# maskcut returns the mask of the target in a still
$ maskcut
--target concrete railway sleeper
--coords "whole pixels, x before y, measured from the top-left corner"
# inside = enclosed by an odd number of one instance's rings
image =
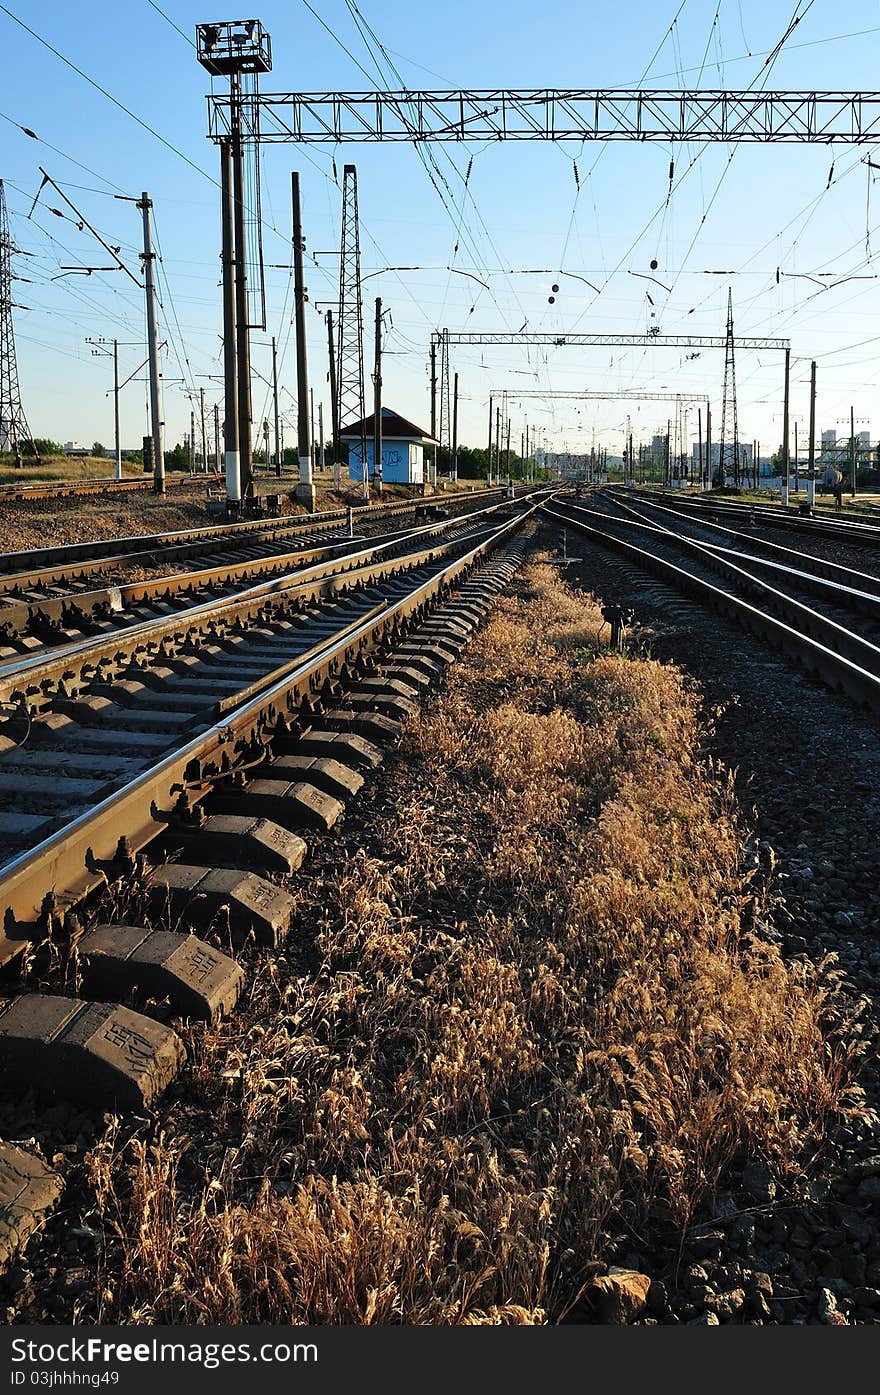
[[[171,610],[117,631],[72,641],[43,653],[21,656],[0,665],[0,702],[33,716],[80,696],[87,690],[114,680],[144,682],[140,666],[153,670],[165,664],[178,671],[211,661],[212,647],[220,642],[237,650],[223,661],[230,668],[263,663],[264,654],[259,653],[259,626],[282,620],[301,626],[310,619],[310,607],[323,604],[351,607],[356,602],[346,596],[399,571],[435,561],[467,547],[470,540],[492,532],[493,522],[479,517],[476,528],[457,528],[450,538],[435,540],[415,534],[412,540],[372,546],[295,573],[285,572],[280,578],[259,582],[228,598],[224,596],[195,604],[182,611]],[[315,624],[333,629],[333,622],[314,616]],[[271,644],[272,634],[264,634],[263,650]],[[246,654],[242,647],[249,637],[253,649]]]
[[[673,531],[689,528],[694,539],[722,549],[748,549],[753,553],[766,553],[769,561],[800,570],[808,570],[817,576],[880,597],[880,576],[851,567],[756,536],[753,532],[722,525],[703,517],[682,516],[682,512],[652,499],[639,499],[637,507],[624,501],[617,490],[604,490],[596,492],[595,502],[643,520],[652,519],[661,526],[665,524]],[[737,519],[740,524],[746,520]]]
[[[274,520],[248,520],[159,533],[115,537],[0,554],[0,591],[19,585],[28,578],[46,585],[68,578],[83,578],[114,566],[153,565],[164,562],[175,564],[203,556],[219,546],[239,548],[266,543],[278,543],[297,535],[310,537],[341,530],[351,514],[358,527],[373,520],[413,514],[422,499],[334,508],[309,514],[286,515]],[[449,498],[449,504],[498,501],[505,497],[505,490],[484,488]]]
[[[331,571],[348,555],[365,556],[370,552],[406,547],[410,539],[453,536],[475,520],[512,506],[503,500],[438,523],[398,530],[367,539],[344,536],[319,546],[300,544],[296,551],[271,551],[237,557],[232,549],[219,566],[215,556],[210,567],[158,577],[82,589],[53,586],[43,594],[38,588],[19,592],[15,600],[0,601],[0,665],[22,655],[32,655],[48,647],[76,641],[86,635],[105,634],[216,597],[234,595],[261,577],[268,580],[311,566],[305,576],[319,575],[319,562]]]
[[[6,964],[6,997],[0,1004],[0,1089],[85,1102],[88,1109],[151,1109],[187,1059],[177,1019],[213,1020],[233,1010],[245,984],[245,970],[235,957],[244,941],[271,949],[287,937],[294,903],[283,882],[305,858],[309,839],[330,829],[398,739],[404,722],[456,654],[521,564],[525,546],[513,536],[523,519],[508,522],[372,619],[328,643],[294,674],[191,742],[0,875],[0,900],[6,908],[6,956],[51,949],[75,964],[79,993],[29,992],[13,980],[21,959]],[[64,1178],[12,1140],[0,1143],[0,1266],[47,1220],[62,1193]],[[125,883],[136,885],[146,925],[107,919],[101,893]]]
[[[645,514],[615,500],[614,506],[630,515],[625,520],[603,514],[593,516],[630,530],[648,531],[660,545],[667,543],[700,557],[705,566],[733,579],[743,591],[764,599],[771,608],[796,609],[802,606],[795,592],[813,597],[814,605],[803,609],[802,624],[817,638],[827,635],[848,653],[871,668],[878,659],[873,652],[880,641],[880,579],[786,548],[774,548],[773,556],[766,558],[738,550],[731,542],[723,546],[714,539],[693,538],[663,523],[647,521]],[[848,627],[854,614],[866,621],[856,635]],[[746,546],[753,547],[747,535],[737,535]],[[705,532],[707,526],[702,523],[698,531]]]
[[[82,669],[78,692],[70,680],[56,691],[45,712],[29,714],[27,729],[13,723],[0,759],[0,829],[4,836],[6,860],[83,814],[154,764],[162,753],[219,724],[235,721],[237,711],[294,678],[304,700],[315,688],[310,664],[345,651],[338,664],[342,679],[363,674],[366,650],[374,634],[393,630],[410,597],[449,572],[456,556],[469,555],[460,547],[379,568],[371,565],[356,578],[357,588],[300,612],[255,612],[252,623],[222,633],[216,625],[201,641],[164,645],[123,665]],[[402,694],[383,694],[375,699],[379,708],[393,708],[403,701]],[[329,666],[324,678],[336,679],[336,665]]]
[[[605,527],[583,520],[573,509],[556,504],[541,507],[544,514],[560,525],[577,529],[595,541],[624,555],[639,569],[659,576],[667,583],[728,616],[788,654],[831,687],[844,692],[874,712],[880,712],[880,650],[792,598],[784,596],[708,550],[690,543],[700,557],[687,568],[661,555],[663,531],[644,524],[649,538],[640,547]],[[699,574],[701,561],[708,568],[722,572],[731,589],[716,584]],[[761,601],[756,605],[737,593],[737,586]],[[863,666],[863,659],[870,659],[871,668]]]
[[[753,524],[830,538],[836,538],[874,548],[880,545],[880,524],[865,518],[853,519],[834,515],[804,514],[776,505],[747,501],[723,500],[713,496],[707,497],[698,495],[683,497],[672,491],[641,490],[620,488],[620,492],[632,498],[648,501],[660,497],[668,506],[694,517],[705,516],[748,524]]]

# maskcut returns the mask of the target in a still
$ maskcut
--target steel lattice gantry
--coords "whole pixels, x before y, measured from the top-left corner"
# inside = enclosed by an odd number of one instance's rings
[[[733,91],[702,89],[611,89],[568,89],[265,93],[259,95],[260,119],[249,139],[265,142],[338,143],[489,140],[618,141],[859,144],[880,140],[880,92],[802,91]],[[218,141],[230,135],[230,100],[227,93],[208,96],[210,137]]]
[[[490,395],[494,398],[499,398],[504,394],[510,400],[533,399],[593,401],[623,400],[628,401],[667,401],[687,404],[707,401],[707,392],[686,392],[676,393],[665,391],[628,390],[624,389],[603,391],[599,390],[528,390],[522,391],[507,388],[503,389],[490,389]]]
[[[725,349],[728,341],[726,336],[713,336],[646,334],[574,333],[528,332],[434,331],[431,342],[439,345],[445,333],[449,346],[509,346],[514,345],[552,347],[574,346],[579,347],[598,347],[617,346],[713,349]],[[784,351],[790,347],[790,341],[785,338],[747,336],[734,338],[736,349],[769,350]]]

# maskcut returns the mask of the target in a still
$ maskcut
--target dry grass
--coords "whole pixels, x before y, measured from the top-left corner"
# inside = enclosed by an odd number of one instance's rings
[[[247,1014],[201,1041],[194,1085],[200,1109],[179,1105],[161,1137],[111,1138],[91,1156],[91,1175],[108,1239],[101,1320],[226,1323],[540,1323],[564,1316],[608,1257],[614,1235],[674,1240],[734,1164],[759,1156],[793,1187],[838,1114],[858,1099],[852,1080],[856,1056],[833,968],[786,964],[757,932],[768,906],[744,869],[744,840],[728,779],[699,763],[698,696],[673,668],[608,653],[587,657],[602,620],[591,599],[570,594],[547,566],[534,566],[470,647],[442,696],[411,726],[400,771],[379,807],[370,848],[350,846],[341,870],[302,889],[301,920],[314,953],[309,966],[281,956],[258,971]]]

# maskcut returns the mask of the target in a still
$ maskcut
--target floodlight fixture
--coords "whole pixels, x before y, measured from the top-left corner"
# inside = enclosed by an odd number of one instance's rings
[[[259,20],[251,19],[201,24],[196,26],[197,54],[200,64],[213,76],[231,76],[244,73],[268,73],[271,69],[271,39]]]

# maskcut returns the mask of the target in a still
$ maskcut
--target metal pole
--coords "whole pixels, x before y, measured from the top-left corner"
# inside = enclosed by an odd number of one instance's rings
[[[191,408],[190,453],[190,472],[195,475],[196,469],[196,460],[195,415],[194,408]]]
[[[494,475],[496,484],[500,484],[501,462],[501,412],[500,407],[496,407],[495,454],[495,470]]]
[[[784,382],[783,422],[782,471],[785,485],[786,497],[788,488],[790,468],[789,447],[789,421],[790,399],[790,349],[786,347],[785,354]]]
[[[332,445],[334,461],[333,469],[334,475],[334,488],[339,489],[341,482],[341,467],[339,458],[341,447],[339,436],[339,403],[337,397],[337,384],[332,311],[329,307],[326,313],[328,336],[329,368],[329,379],[331,402],[331,425]]]
[[[120,431],[119,388],[118,359],[118,341],[114,338],[113,343],[114,373],[114,411],[115,433],[115,477],[117,481],[121,481],[123,476],[122,465]]]
[[[808,503],[812,505],[815,495],[815,415],[816,393],[816,363],[812,360],[811,365],[809,438],[809,467],[808,490]]]
[[[668,418],[667,425],[667,431],[665,441],[664,470],[664,485],[668,487],[670,480],[670,448],[671,426],[671,422]]]
[[[152,203],[147,193],[143,192],[138,207],[142,210],[144,247],[142,257],[145,273],[146,313],[149,362],[149,378],[151,421],[154,457],[154,491],[158,494],[165,494],[165,479],[161,374],[159,355],[154,267],[154,254],[152,250],[150,213],[152,208]]]
[[[453,481],[457,483],[458,416],[458,374],[457,371],[454,375],[453,398],[453,417],[452,434],[451,465],[450,476]]]
[[[795,420],[794,429],[794,443],[795,447],[794,458],[794,486],[795,492],[799,492],[799,459],[798,436],[798,424]]]
[[[323,417],[323,403],[319,400],[318,409],[319,431],[319,452],[320,470],[323,472],[325,468],[325,447]]]
[[[431,435],[435,442],[437,438],[437,384],[436,361],[436,344],[432,337],[430,352],[431,364]],[[433,447],[433,454],[432,485],[436,489],[437,467],[437,456],[438,448],[436,443]]]
[[[490,392],[489,404],[488,443],[487,474],[487,486],[491,488],[492,480],[492,446],[493,424],[493,398]]]
[[[854,406],[851,407],[851,497],[856,498],[856,484],[857,462],[856,442],[854,428]]]
[[[231,141],[225,140],[220,143],[221,164],[222,252],[224,371],[224,462],[227,502],[237,507],[241,499],[241,487],[238,424],[237,345],[235,286],[234,216],[233,210]]]
[[[510,419],[508,416],[506,424],[506,482],[508,490],[510,489],[511,481],[510,435],[511,433],[511,426]]]
[[[214,419],[214,465],[215,473],[219,473],[220,451],[220,428],[219,405],[215,403],[213,411]]]
[[[315,496],[312,472],[307,361],[306,352],[305,295],[303,271],[303,243],[300,199],[299,176],[297,172],[291,172],[294,271],[298,414],[298,451],[300,483],[296,493],[299,500],[305,503],[310,510],[314,510]]]
[[[273,335],[272,340],[273,403],[274,411],[274,438],[275,472],[277,477],[281,476],[282,471],[280,435],[278,387],[276,341]]]
[[[375,303],[374,368],[373,376],[374,394],[373,466],[374,482],[381,498],[382,492],[382,391],[381,362],[381,337],[382,303],[381,298],[377,297]]]
[[[316,438],[315,427],[314,396],[313,387],[310,386],[309,392],[310,414],[310,454],[312,473],[314,475],[315,463],[315,442]]]
[[[706,419],[706,475],[707,485],[710,489],[712,485],[711,441],[711,407],[707,398]]]
[[[235,280],[238,428],[240,487],[240,497],[246,500],[253,498],[249,316],[247,284],[245,211],[243,180],[243,144],[241,126],[241,95],[240,78],[233,76],[231,83],[232,165],[233,205],[235,254]]]
[[[200,387],[200,414],[203,470],[207,473],[208,467],[207,438],[206,431],[204,393],[204,388]]]

